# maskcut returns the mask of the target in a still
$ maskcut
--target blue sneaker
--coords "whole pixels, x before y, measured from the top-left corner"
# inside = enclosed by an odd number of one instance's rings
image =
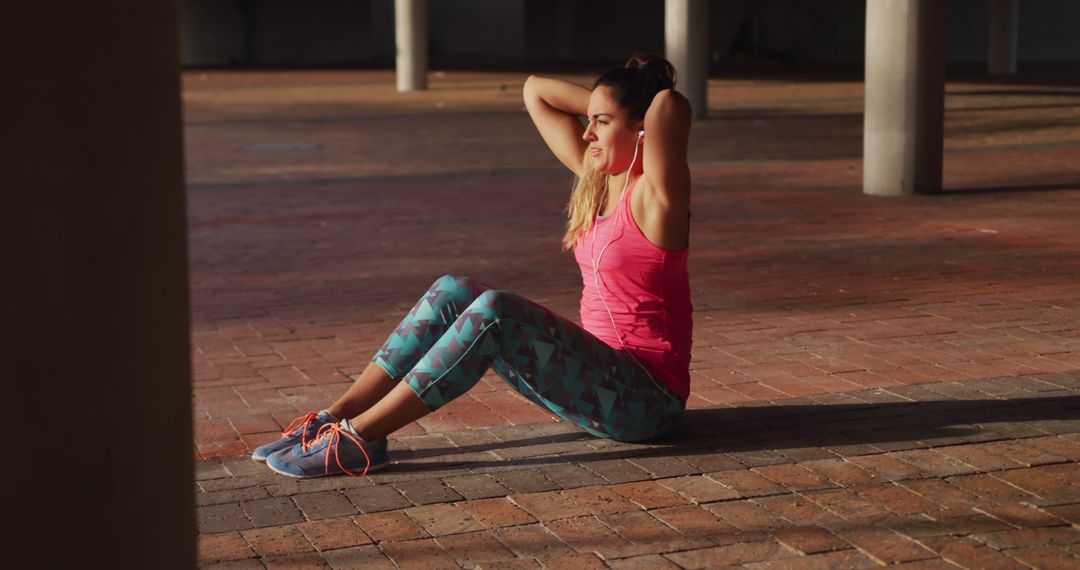
[[[312,412],[297,418],[283,430],[281,439],[261,446],[254,450],[251,457],[254,461],[265,462],[269,456],[279,451],[293,447],[294,445],[307,443],[315,439],[317,433],[320,428],[330,423],[336,423],[337,419],[324,409],[318,413]]]
[[[382,469],[388,465],[387,441],[368,442],[355,435],[339,423],[330,423],[324,425],[319,431],[315,439],[275,453],[267,459],[267,466],[272,470],[283,475],[298,478],[310,478],[341,474],[362,476]]]

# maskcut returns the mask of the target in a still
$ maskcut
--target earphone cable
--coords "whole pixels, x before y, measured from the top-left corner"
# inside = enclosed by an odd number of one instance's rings
[[[595,256],[596,235],[599,213],[603,205],[602,200],[594,219],[593,238],[590,249],[590,257],[592,257],[594,274],[594,283],[598,295],[607,312],[614,331],[621,347],[626,351],[626,345],[618,328],[609,305],[603,295],[601,288],[602,281],[599,275],[599,266],[603,256],[607,249],[616,239],[616,232],[614,228],[611,233],[611,237],[601,250],[599,256]],[[617,206],[612,214],[617,212],[625,195],[629,182],[629,177],[637,158],[639,144],[635,144],[634,153],[624,183]],[[640,131],[638,137],[639,143],[644,131]],[[637,359],[631,354],[632,359],[641,366]]]

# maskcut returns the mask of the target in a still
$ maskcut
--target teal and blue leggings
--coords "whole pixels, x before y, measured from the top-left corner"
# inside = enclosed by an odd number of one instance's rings
[[[595,436],[625,441],[638,441],[658,437],[672,428],[681,417],[685,406],[679,396],[655,380],[626,352],[612,348],[577,324],[518,295],[492,289],[466,277],[445,276],[437,280],[402,321],[375,356],[374,361],[394,379],[404,381],[433,411],[470,390],[490,367],[513,388],[528,399]]]

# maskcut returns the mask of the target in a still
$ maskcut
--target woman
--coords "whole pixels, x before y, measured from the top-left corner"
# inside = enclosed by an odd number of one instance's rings
[[[627,441],[647,440],[668,432],[682,416],[688,396],[692,314],[687,268],[690,178],[686,157],[691,113],[688,101],[674,90],[675,70],[661,57],[636,57],[598,77],[592,90],[560,80],[530,76],[524,87],[525,104],[540,134],[555,156],[578,177],[568,207],[569,220],[563,240],[564,249],[572,249],[582,272],[581,326],[513,293],[498,291],[465,277],[446,276],[437,280],[400,324],[353,385],[330,408],[295,419],[281,439],[256,449],[252,457],[280,473],[295,477],[366,474],[388,465],[386,436],[468,391],[490,367],[525,397],[595,436]]]

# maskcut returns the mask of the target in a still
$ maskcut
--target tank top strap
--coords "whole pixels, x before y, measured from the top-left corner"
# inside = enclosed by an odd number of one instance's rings
[[[638,179],[628,186],[626,190],[623,194],[620,200],[620,206],[624,203],[628,203],[630,196],[643,176],[639,176]]]

